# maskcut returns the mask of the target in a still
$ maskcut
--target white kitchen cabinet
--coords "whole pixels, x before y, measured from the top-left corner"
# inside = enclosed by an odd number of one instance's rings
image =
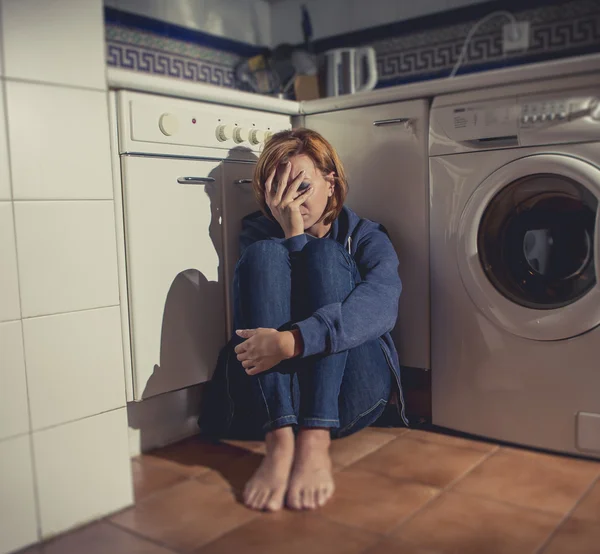
[[[18,550],[37,541],[37,524],[30,438],[28,435],[0,441],[0,554],[4,554]]]
[[[112,307],[27,319],[23,321],[30,407],[32,427],[34,431],[90,416],[125,406],[125,395],[123,379],[123,358],[119,307]]]
[[[113,199],[110,153],[107,100],[105,92],[8,81],[6,85],[13,192],[14,200],[87,199]]]
[[[64,201],[40,202],[15,202],[16,232],[23,318],[119,305],[114,209],[112,201]]]
[[[27,385],[25,367],[21,321],[0,322],[0,441],[13,436],[29,433],[30,428],[29,419]]]
[[[0,201],[12,199],[10,180],[9,158],[5,124],[6,118],[4,102],[4,89],[3,82],[0,80]],[[1,49],[1,35],[0,38],[0,65],[2,56]]]
[[[56,427],[33,433],[34,456],[42,539],[102,517],[131,505],[133,501],[130,462],[128,446],[126,407]]]
[[[10,78],[100,89],[106,89],[105,74],[104,31],[103,4],[101,0],[2,0],[2,33],[4,48],[5,75]]]
[[[126,247],[130,334],[132,339],[132,358],[134,399],[139,400],[206,381],[212,376],[218,354],[225,341],[225,306],[222,261],[222,162],[152,157],[124,156],[122,160],[123,181],[127,183],[123,198]]]
[[[346,171],[350,188],[346,204],[360,215],[385,225],[400,259],[400,273],[403,283],[403,290],[400,300],[398,323],[392,335],[398,348],[401,365],[430,370],[429,283],[428,160],[427,154],[428,104],[424,99],[306,116],[305,126],[321,133],[337,150]]]
[[[19,287],[13,213],[13,207],[11,202],[0,202],[0,313],[0,321],[7,321],[19,319],[21,316],[19,296]]]
[[[1,32],[3,28],[2,23],[2,1],[0,0],[0,77],[4,76],[4,69],[3,40],[2,32]]]
[[[228,316],[227,325],[228,337],[231,337],[233,321],[233,293],[232,288],[234,271],[239,257],[239,239],[243,217],[260,209],[253,193],[251,183],[256,163],[234,162],[226,161],[223,165],[224,170],[223,177],[223,190],[224,236],[226,257],[225,262],[225,280],[227,297],[227,312]]]

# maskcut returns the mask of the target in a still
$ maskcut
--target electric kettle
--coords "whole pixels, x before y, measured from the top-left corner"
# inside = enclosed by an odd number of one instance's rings
[[[326,96],[332,96],[367,91],[374,89],[377,83],[377,70],[375,50],[371,47],[361,47],[359,48],[343,48],[331,50],[325,53],[326,82]]]

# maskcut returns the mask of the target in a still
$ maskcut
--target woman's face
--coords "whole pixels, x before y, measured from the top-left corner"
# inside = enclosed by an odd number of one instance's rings
[[[321,218],[327,205],[329,199],[333,194],[334,187],[333,172],[325,177],[315,166],[311,158],[306,155],[302,154],[290,158],[291,167],[288,185],[290,185],[303,169],[305,173],[299,191],[304,190],[308,184],[314,188],[314,192],[310,197],[300,208],[300,212],[303,218],[305,231],[309,231]],[[277,172],[278,176],[283,174],[285,166],[280,166]]]

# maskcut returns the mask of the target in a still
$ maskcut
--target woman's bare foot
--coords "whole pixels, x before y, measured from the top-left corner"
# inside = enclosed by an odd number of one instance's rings
[[[331,459],[329,455],[330,433],[329,429],[311,429],[305,428],[300,431],[297,438],[294,462],[287,498],[287,505],[293,509],[315,509],[324,505],[332,497],[334,490]]]
[[[278,511],[282,508],[294,457],[294,434],[291,427],[283,427],[267,433],[265,440],[267,452],[265,457],[258,469],[246,485],[243,495],[244,502],[248,507],[258,510]]]

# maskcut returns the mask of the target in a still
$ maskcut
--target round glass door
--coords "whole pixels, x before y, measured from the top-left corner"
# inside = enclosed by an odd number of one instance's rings
[[[589,190],[579,183],[563,176],[548,174],[537,174],[518,179],[505,187],[492,198],[483,215],[478,232],[478,252],[484,272],[495,288],[508,299],[525,307],[536,309],[553,309],[563,307],[580,299],[596,285],[594,250],[594,234],[598,200]]]
[[[477,188],[465,206],[459,227],[458,242],[458,262],[463,283],[471,299],[490,320],[516,335],[537,340],[560,340],[584,333],[600,324],[600,247],[599,243],[600,169],[582,160],[565,155],[541,154],[519,159],[509,163],[492,174]]]

